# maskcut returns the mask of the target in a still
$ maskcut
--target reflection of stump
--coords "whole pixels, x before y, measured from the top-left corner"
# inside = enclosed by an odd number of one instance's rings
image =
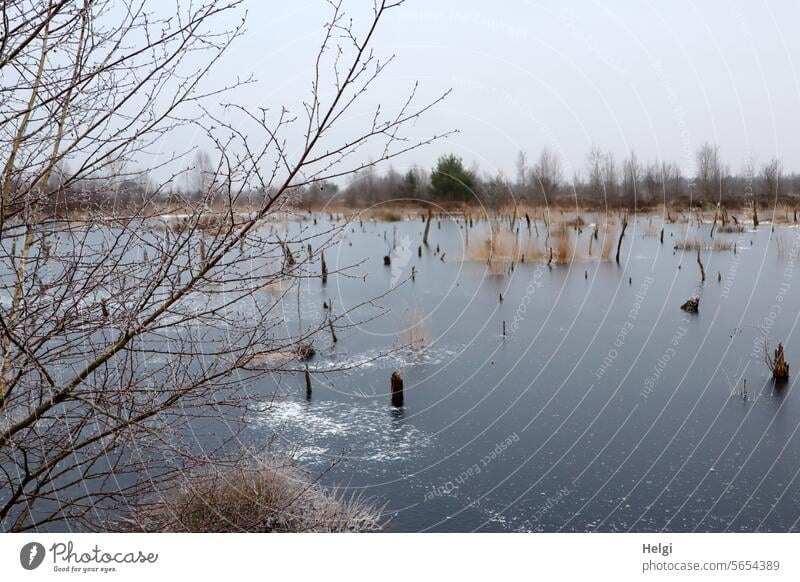
[[[789,376],[789,365],[784,358],[784,346],[779,342],[778,347],[774,352],[773,369],[773,378],[777,380],[786,380]]]
[[[393,406],[399,407],[403,405],[403,381],[398,371],[394,371],[391,377],[391,402]]]
[[[699,296],[698,298],[688,299],[681,307],[681,309],[687,312],[692,313],[697,313],[699,308]]]

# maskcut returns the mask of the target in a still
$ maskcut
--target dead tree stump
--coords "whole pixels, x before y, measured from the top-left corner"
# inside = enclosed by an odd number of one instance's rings
[[[622,215],[622,227],[618,241],[615,260],[618,265],[620,262],[620,255],[622,243],[628,223],[628,218],[627,213]]]
[[[697,255],[697,262],[700,268],[701,274],[701,282],[705,282],[706,276],[704,266],[702,261],[701,258],[700,248],[698,246]]]
[[[772,370],[773,378],[777,380],[785,380],[789,378],[789,365],[784,358],[784,346],[780,342],[777,348],[774,352],[773,366]]]
[[[392,406],[399,407],[403,406],[403,397],[404,399],[403,391],[404,389],[403,380],[398,371],[394,371],[391,377],[390,384],[391,382],[391,400]]]
[[[681,307],[681,309],[689,313],[697,313],[699,309],[699,297],[693,298],[686,301]]]
[[[423,245],[427,246],[428,244],[428,237],[430,229],[430,226],[432,218],[432,212],[429,210],[424,231],[423,240]]]

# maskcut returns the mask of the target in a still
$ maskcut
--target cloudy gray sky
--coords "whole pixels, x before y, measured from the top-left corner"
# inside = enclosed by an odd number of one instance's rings
[[[513,177],[517,151],[526,150],[532,158],[546,145],[560,152],[567,177],[584,167],[587,151],[594,142],[623,159],[633,148],[641,159],[676,160],[688,174],[693,172],[694,150],[706,140],[720,144],[722,157],[736,170],[748,155],[761,162],[778,155],[787,169],[800,170],[800,81],[798,77],[800,4],[797,0],[703,1],[548,1],[408,0],[402,8],[391,12],[381,27],[374,46],[379,55],[397,54],[396,60],[372,98],[389,107],[401,103],[406,89],[419,80],[423,96],[432,97],[450,87],[454,90],[448,100],[416,125],[413,131],[423,136],[451,127],[461,133],[394,163],[399,170],[415,163],[430,168],[438,155],[451,150],[490,174],[500,170]],[[296,110],[310,83],[310,60],[329,10],[323,1],[259,2],[249,1],[248,32],[225,59],[220,74],[254,72],[259,82],[236,96],[246,106],[284,104]],[[352,0],[347,4],[350,14],[366,16],[371,2]]]

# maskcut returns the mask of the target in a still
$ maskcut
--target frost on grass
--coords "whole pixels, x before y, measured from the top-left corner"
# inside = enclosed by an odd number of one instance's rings
[[[240,532],[352,532],[375,531],[381,528],[381,509],[368,500],[355,496],[346,496],[335,490],[326,489],[309,480],[307,476],[293,465],[285,465],[270,461],[251,467],[226,469],[188,479],[173,491],[136,508],[121,523],[118,529],[125,531],[148,532],[206,532],[217,533]]]

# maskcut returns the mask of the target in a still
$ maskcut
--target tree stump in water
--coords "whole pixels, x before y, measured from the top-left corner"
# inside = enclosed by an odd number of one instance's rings
[[[697,313],[699,309],[699,297],[697,298],[693,298],[686,301],[681,307],[681,309],[687,312],[692,313]]]
[[[432,217],[432,212],[429,210],[424,231],[423,240],[423,245],[427,246],[428,244],[428,237],[430,229],[430,225]]]
[[[789,365],[784,358],[784,348],[781,342],[779,343],[777,348],[774,352],[773,369],[772,371],[774,380],[786,380],[789,376]]]
[[[400,375],[399,371],[394,371],[391,377],[391,402],[393,406],[398,407],[403,406],[403,381]]]
[[[312,343],[301,343],[296,346],[294,351],[297,358],[301,361],[305,361],[310,359],[314,356],[316,352],[314,347]]]

